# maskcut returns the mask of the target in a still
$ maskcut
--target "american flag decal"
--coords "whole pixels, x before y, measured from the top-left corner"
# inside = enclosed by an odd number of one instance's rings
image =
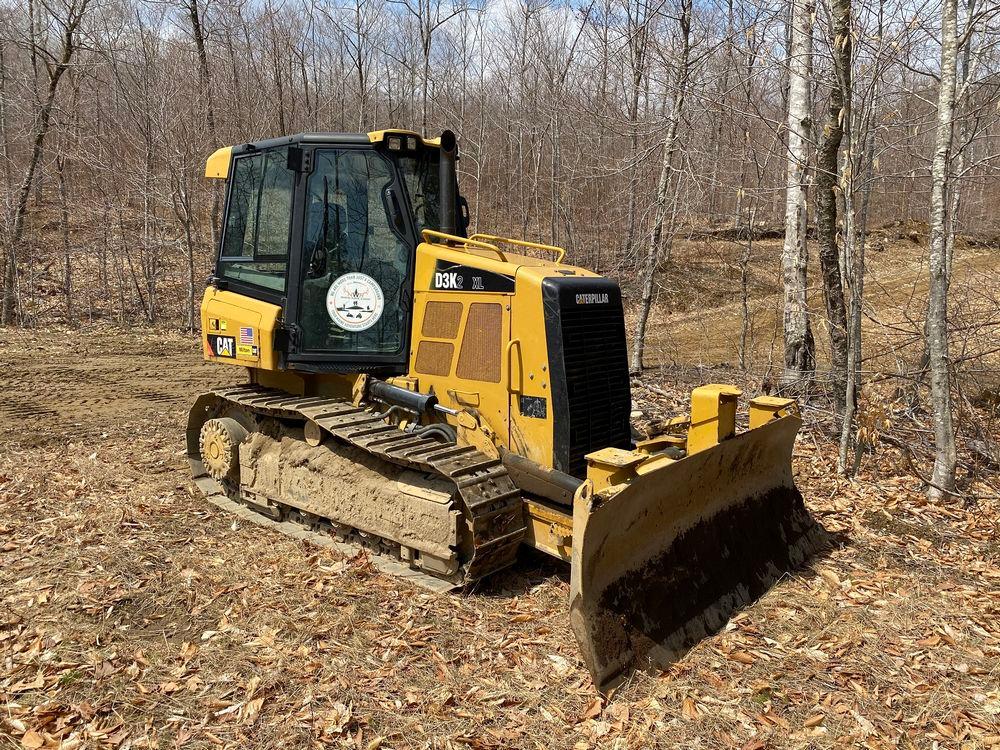
[[[252,345],[254,342],[254,332],[252,327],[241,327],[240,330],[239,343],[247,345]]]

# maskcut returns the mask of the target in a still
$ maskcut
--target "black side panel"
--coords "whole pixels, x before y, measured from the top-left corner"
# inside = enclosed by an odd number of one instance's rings
[[[548,355],[550,365],[554,440],[554,468],[580,478],[586,477],[586,454],[608,447],[631,448],[630,414],[631,402],[626,339],[621,294],[616,282],[603,278],[546,278],[542,288]]]

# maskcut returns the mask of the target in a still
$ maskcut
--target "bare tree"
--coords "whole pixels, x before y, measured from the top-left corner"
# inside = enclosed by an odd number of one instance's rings
[[[446,5],[440,0],[390,0],[390,2],[402,5],[417,23],[419,32],[422,68],[421,69],[421,106],[420,127],[422,132],[427,132],[428,118],[429,89],[431,81],[431,67],[430,62],[433,46],[434,33],[451,19],[466,11],[467,7],[461,2],[454,5]]]
[[[637,182],[639,153],[639,106],[643,91],[643,82],[647,74],[650,33],[654,17],[662,6],[662,1],[654,8],[648,0],[638,0],[634,3],[630,0],[626,0],[625,7],[626,24],[625,29],[630,88],[628,93],[627,124],[629,139],[628,169],[630,180],[630,187],[627,197],[627,223],[624,244],[625,251],[630,251],[635,241],[637,218],[637,204],[639,191]]]
[[[654,296],[657,268],[660,262],[664,226],[667,214],[669,190],[674,172],[674,161],[677,144],[678,130],[684,106],[690,73],[691,41],[691,22],[692,0],[681,0],[680,15],[678,21],[678,33],[680,49],[674,85],[674,99],[667,121],[667,129],[662,148],[662,164],[657,185],[654,214],[642,275],[642,289],[638,319],[634,340],[630,368],[634,374],[642,371],[647,326]]]
[[[63,253],[63,262],[64,270],[63,281],[65,305],[65,315],[67,323],[72,323],[74,318],[73,297],[73,282],[71,249],[69,223],[69,205],[66,180],[66,154],[59,154],[56,159],[56,168],[58,180],[60,203],[60,224]]]
[[[847,378],[838,457],[838,471],[852,477],[856,473],[860,459],[860,445],[856,445],[854,463],[849,465],[849,454],[853,437],[858,397],[861,390],[862,324],[866,263],[865,259],[869,213],[874,176],[875,148],[877,131],[875,121],[878,104],[880,70],[876,64],[866,104],[865,114],[860,132],[860,141],[864,147],[858,159],[852,159],[849,149],[847,168],[849,172],[845,183],[845,218],[849,218],[845,237],[851,237],[846,267],[846,279],[849,292],[849,308],[847,339]],[[853,194],[855,189],[853,175],[863,173],[858,164],[864,164],[859,217],[855,228]]]
[[[186,0],[189,18],[198,59],[199,106],[204,112],[209,138],[213,144],[218,144],[218,137],[212,92],[211,75],[205,41],[205,34],[202,21],[202,14],[197,0]],[[221,201],[219,188],[215,186],[212,190],[211,225],[212,231],[212,246],[215,247],[219,224]]]
[[[929,300],[926,330],[931,386],[931,399],[934,418],[935,458],[928,493],[929,500],[939,501],[950,495],[955,487],[957,456],[952,410],[948,318],[948,295],[949,279],[948,256],[948,194],[950,179],[949,169],[953,139],[957,65],[957,0],[941,0],[941,57],[934,153],[931,170],[930,238],[929,243]]]
[[[806,234],[808,177],[807,170],[807,151],[811,128],[811,116],[809,104],[809,74],[811,63],[815,0],[791,0],[791,28],[789,52],[787,138],[787,168],[784,248],[782,252],[782,270],[784,289],[783,327],[784,333],[784,362],[783,385],[798,386],[814,369],[814,345],[808,313],[807,288],[808,251]]]
[[[182,169],[176,178],[174,189],[171,196],[176,217],[183,227],[186,256],[187,288],[186,323],[188,330],[193,332],[196,327],[196,298],[197,294],[196,273],[196,245],[195,241],[196,225],[196,217],[192,205],[191,193],[188,174]]]
[[[7,68],[5,58],[6,44],[4,39],[0,38],[0,158],[3,162],[5,184],[9,193],[13,188],[13,174],[12,170],[13,164],[10,147],[10,142],[8,130],[7,79]]]
[[[16,193],[10,234],[7,239],[4,292],[0,320],[5,325],[13,324],[18,314],[18,285],[19,277],[18,248],[21,243],[28,200],[41,156],[44,142],[49,130],[52,111],[59,83],[69,67],[79,44],[78,31],[87,11],[90,0],[69,0],[68,4],[58,9],[58,14],[53,13],[53,21],[60,27],[61,47],[54,55],[45,49],[33,44],[31,48],[32,54],[42,59],[48,75],[48,83],[44,97],[39,108],[32,136],[31,153]]]
[[[831,84],[826,119],[817,153],[816,174],[816,216],[818,251],[831,344],[831,387],[838,412],[843,412],[846,397],[848,348],[847,318],[838,242],[837,209],[838,198],[836,188],[840,180],[840,151],[845,129],[852,127],[850,100],[853,57],[850,25],[851,0],[832,0],[829,9],[829,40],[832,56]]]

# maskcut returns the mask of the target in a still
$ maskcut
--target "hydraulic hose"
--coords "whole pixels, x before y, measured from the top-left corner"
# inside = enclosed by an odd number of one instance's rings
[[[420,426],[414,425],[408,431],[414,434],[424,436],[435,435],[444,439],[445,443],[457,443],[457,435],[453,427],[449,425],[440,423]]]

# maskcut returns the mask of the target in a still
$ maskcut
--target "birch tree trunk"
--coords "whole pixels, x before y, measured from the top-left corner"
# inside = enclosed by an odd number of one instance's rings
[[[971,61],[972,45],[971,40],[965,43],[962,57],[957,59],[955,109],[953,113],[953,144],[954,160],[952,166],[952,175],[962,176],[965,166],[965,155],[973,140],[967,137],[966,126],[966,118],[962,117],[960,102],[967,87]],[[950,282],[954,252],[955,235],[958,224],[961,206],[961,185],[952,180],[949,185],[950,201],[948,212],[948,225],[946,235],[946,275]],[[975,7],[976,0],[967,0],[967,16],[970,26],[974,23]]]
[[[807,306],[807,269],[808,253],[806,240],[807,174],[807,140],[811,129],[809,99],[809,73],[812,51],[812,28],[815,12],[815,0],[792,0],[790,51],[789,55],[787,177],[786,182],[785,237],[782,253],[782,271],[784,291],[783,325],[784,335],[784,369],[782,384],[799,388],[814,369],[814,350]]]
[[[931,401],[934,414],[935,459],[927,497],[934,502],[943,499],[954,491],[957,459],[951,400],[948,318],[948,262],[947,253],[949,224],[947,214],[949,182],[949,166],[953,137],[957,58],[957,0],[942,0],[941,61],[936,133],[931,175],[932,179],[930,210],[929,275],[929,300],[926,330],[931,386]]]
[[[681,54],[677,69],[675,101],[670,113],[663,149],[663,161],[657,187],[654,219],[649,241],[643,272],[642,296],[630,367],[631,372],[638,373],[642,371],[645,338],[655,287],[655,276],[660,257],[664,225],[668,202],[668,192],[673,172],[673,159],[676,149],[677,133],[684,104],[689,75],[691,14],[692,0],[682,0],[681,15],[679,21],[680,30]]]

